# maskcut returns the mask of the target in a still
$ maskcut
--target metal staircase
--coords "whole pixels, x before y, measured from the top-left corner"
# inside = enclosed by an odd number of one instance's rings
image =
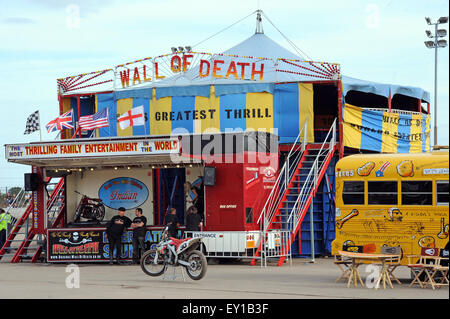
[[[267,258],[278,258],[278,266],[281,266],[289,255],[291,246],[316,193],[319,185],[332,158],[336,149],[336,119],[322,144],[306,144],[306,124],[302,129],[286,159],[285,163],[279,174],[278,178],[271,193],[268,198],[258,221],[261,226],[262,233],[257,251],[250,265],[255,265],[257,258],[261,257],[261,264],[267,264]],[[273,234],[278,232],[278,248],[275,252],[272,242]],[[299,140],[303,134],[303,141]]]
[[[12,226],[12,230],[8,236],[6,242],[0,250],[0,259],[7,257],[11,257],[10,262],[16,263],[29,258],[33,263],[38,260],[43,250],[44,242],[42,239],[42,235],[37,233],[37,231],[33,226],[32,216],[33,206],[33,200],[30,201],[23,214]],[[64,223],[65,209],[65,190],[64,179],[61,178],[59,182],[55,186],[52,192],[48,197],[46,208],[48,219],[47,225],[51,225],[51,228],[55,228]],[[49,185],[50,179],[46,179],[46,184]]]

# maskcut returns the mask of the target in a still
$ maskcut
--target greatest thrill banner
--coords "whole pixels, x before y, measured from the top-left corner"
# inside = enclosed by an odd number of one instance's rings
[[[343,135],[344,145],[349,147],[386,153],[412,153],[425,152],[430,150],[430,116],[426,114],[402,114],[390,112],[371,110],[365,109],[345,103],[344,112]]]

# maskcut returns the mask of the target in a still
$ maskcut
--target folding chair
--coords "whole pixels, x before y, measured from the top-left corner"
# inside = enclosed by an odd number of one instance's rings
[[[411,270],[415,277],[411,283],[410,282],[410,287],[416,283],[420,285],[421,288],[424,288],[428,282],[432,283],[431,273],[426,269],[430,268],[430,263],[428,263],[430,257],[435,257],[439,256],[439,248],[421,248],[421,255],[408,255],[408,266]],[[418,263],[411,263],[411,258],[416,258],[419,257]],[[421,277],[423,273],[425,276],[422,281]]]
[[[395,280],[398,284],[402,284],[401,283],[398,279],[393,273],[393,272],[397,267],[401,265],[402,250],[400,246],[394,247],[389,247],[383,246],[379,249],[381,254],[385,254],[392,255],[392,257],[388,259],[386,259],[386,264],[388,273],[390,277],[391,278]]]
[[[350,258],[339,255],[335,255],[334,258],[334,264],[336,264],[342,272],[342,274],[337,278],[336,282],[337,282],[342,279],[347,280],[348,280],[349,277],[351,273],[351,267],[352,261]]]

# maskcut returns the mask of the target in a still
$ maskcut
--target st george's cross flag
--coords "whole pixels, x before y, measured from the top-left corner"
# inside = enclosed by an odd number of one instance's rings
[[[35,131],[40,130],[40,122],[39,111],[35,111],[35,112],[28,116],[26,123],[26,128],[24,134],[29,134]]]
[[[72,108],[71,110],[65,113],[53,120],[46,124],[46,126],[48,133],[58,130],[68,129],[72,129],[74,128],[72,116],[73,114]]]
[[[140,106],[133,108],[130,110],[121,115],[118,119],[120,127],[123,130],[130,126],[138,126],[145,125],[145,119],[144,106]]]
[[[80,117],[80,121],[79,122],[81,129],[86,130],[91,130],[99,128],[107,127],[109,126],[108,117],[108,108],[104,108],[104,109],[92,115],[88,115]]]

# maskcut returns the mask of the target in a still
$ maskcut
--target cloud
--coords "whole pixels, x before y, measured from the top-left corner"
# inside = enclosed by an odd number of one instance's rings
[[[21,17],[7,17],[9,18],[4,18],[0,20],[0,23],[7,24],[16,24],[20,25],[27,24],[34,24],[38,21],[29,18]]]

